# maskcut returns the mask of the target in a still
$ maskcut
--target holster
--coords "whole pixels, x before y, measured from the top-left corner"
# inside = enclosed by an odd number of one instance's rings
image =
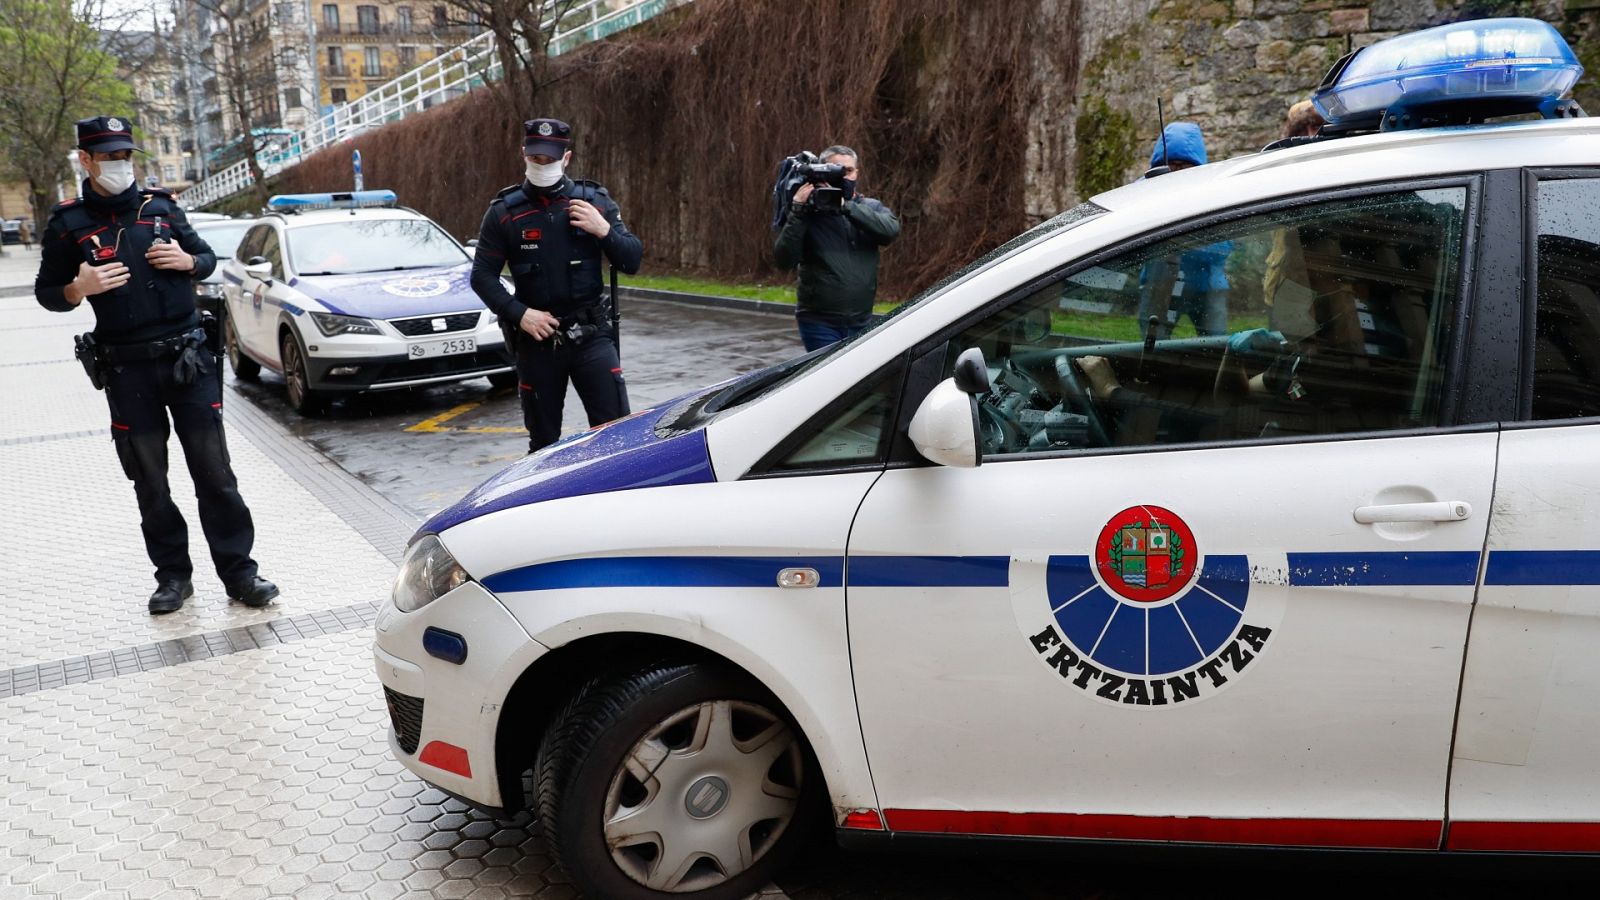
[[[209,312],[201,312],[201,327],[205,334],[204,343],[205,347],[214,356],[220,359],[224,352],[223,337],[220,319]]]
[[[105,384],[105,365],[98,354],[96,341],[92,331],[74,336],[75,349],[74,354],[84,369],[94,388],[103,391]]]

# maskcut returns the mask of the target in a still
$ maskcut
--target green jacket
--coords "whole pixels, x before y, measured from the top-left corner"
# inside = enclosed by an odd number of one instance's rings
[[[844,214],[819,214],[797,207],[792,211],[778,235],[774,251],[776,264],[783,270],[798,268],[798,313],[810,313],[852,324],[863,322],[870,316],[875,297],[880,248],[897,238],[901,227],[895,215],[881,202],[864,196],[845,202]]]

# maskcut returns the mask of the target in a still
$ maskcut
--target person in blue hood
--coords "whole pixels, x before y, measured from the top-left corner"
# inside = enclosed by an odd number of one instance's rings
[[[1200,336],[1220,335],[1227,333],[1227,304],[1229,285],[1224,266],[1232,249],[1232,242],[1220,242],[1148,261],[1141,272],[1140,301],[1138,314],[1141,336],[1145,336],[1154,317],[1157,339],[1168,338],[1183,316],[1188,316]],[[1208,159],[1203,136],[1200,127],[1191,122],[1176,122],[1166,126],[1162,137],[1156,139],[1150,157],[1151,170],[1165,165],[1170,172],[1207,164]]]

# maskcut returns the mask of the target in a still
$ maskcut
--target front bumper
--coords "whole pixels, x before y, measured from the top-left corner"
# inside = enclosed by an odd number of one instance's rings
[[[484,376],[514,370],[514,360],[501,343],[487,346],[480,343],[475,353],[412,360],[404,354],[331,358],[312,356],[307,361],[310,389],[322,391],[371,391],[406,388]]]
[[[376,624],[374,651],[375,667],[390,714],[389,747],[395,758],[424,780],[475,805],[490,808],[505,808],[496,767],[496,736],[502,704],[518,676],[544,652],[493,595],[472,581],[413,613],[403,613],[387,602],[380,609]],[[467,643],[467,658],[459,665],[429,655],[423,648],[423,636],[430,626],[459,636]]]

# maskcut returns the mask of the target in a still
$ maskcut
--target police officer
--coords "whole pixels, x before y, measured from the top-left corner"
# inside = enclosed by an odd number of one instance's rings
[[[217,263],[210,247],[195,233],[168,191],[135,187],[131,157],[135,147],[127,119],[102,116],[76,122],[78,158],[88,175],[80,197],[54,206],[41,237],[42,259],[34,290],[39,303],[47,309],[68,313],[87,300],[95,312],[95,331],[84,339],[86,361],[107,393],[114,444],[125,474],[134,484],[147,551],[156,568],[157,588],[148,601],[151,614],[176,612],[193,593],[186,524],[172,499],[167,478],[168,414],[178,435],[196,489],[200,518],[215,567],[230,597],[252,607],[266,606],[279,592],[275,585],[259,576],[250,554],[254,535],[251,515],[238,491],[225,445],[219,360],[207,349],[192,282],[210,274]]]
[[[568,379],[576,388],[592,427],[628,414],[626,387],[604,300],[603,256],[624,273],[638,272],[643,245],[623,224],[618,206],[600,184],[568,177],[572,138],[568,123],[543,117],[525,122],[523,146],[526,180],[501,191],[491,203],[482,222],[471,279],[475,292],[498,317],[516,359],[521,403],[532,452],[559,438]],[[509,268],[516,292],[508,293],[500,279],[502,268]]]

